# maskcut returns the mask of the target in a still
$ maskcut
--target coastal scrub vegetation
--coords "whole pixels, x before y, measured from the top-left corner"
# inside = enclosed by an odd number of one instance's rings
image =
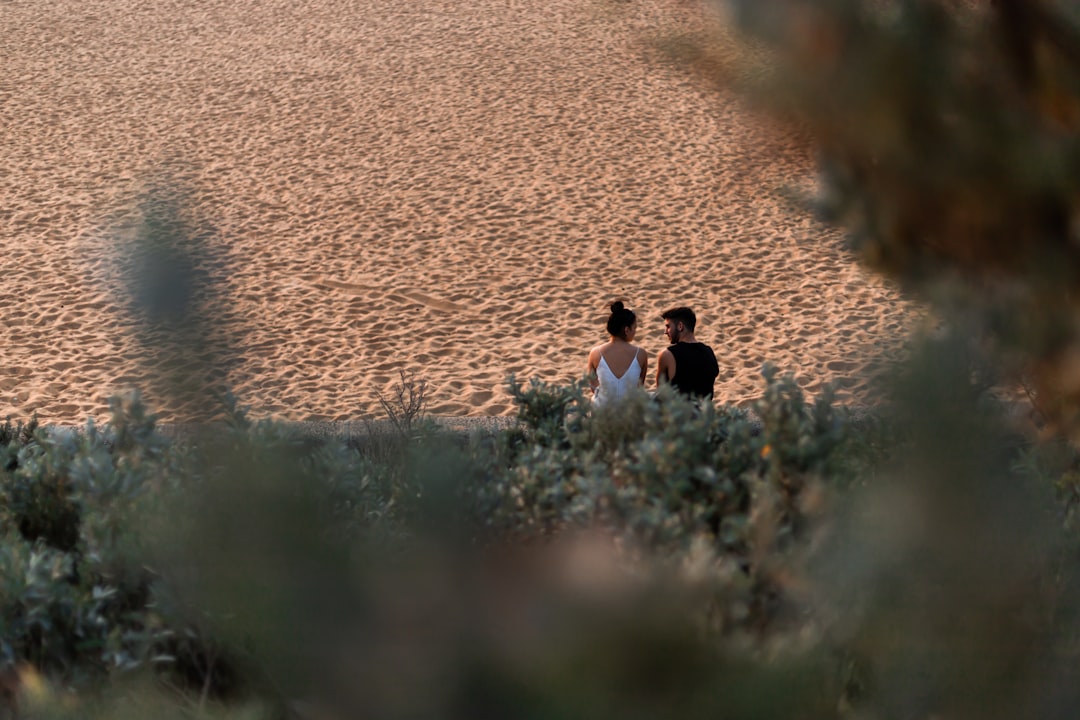
[[[251,420],[234,405],[225,421],[174,438],[163,432],[137,396],[114,400],[112,422],[71,432],[5,425],[0,492],[0,650],[20,712],[30,717],[544,717],[931,717],[1063,717],[1080,702],[1072,673],[1080,629],[1076,521],[1080,457],[1068,444],[1036,443],[1013,427],[1006,406],[969,380],[970,348],[937,338],[919,346],[895,382],[895,402],[860,415],[822,396],[810,402],[791,377],[765,366],[762,397],[749,408],[697,406],[666,390],[616,411],[590,409],[581,385],[509,384],[520,413],[514,428],[466,432],[446,429],[420,414],[347,438],[315,437],[287,424]]]

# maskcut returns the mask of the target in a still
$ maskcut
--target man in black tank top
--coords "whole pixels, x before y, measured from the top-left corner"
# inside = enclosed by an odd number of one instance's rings
[[[719,367],[713,351],[709,346],[697,341],[694,335],[696,316],[690,307],[678,307],[666,311],[661,315],[665,322],[665,333],[672,345],[661,351],[658,358],[656,382],[658,387],[664,383],[670,383],[683,394],[695,399],[712,398],[715,380],[719,373]]]

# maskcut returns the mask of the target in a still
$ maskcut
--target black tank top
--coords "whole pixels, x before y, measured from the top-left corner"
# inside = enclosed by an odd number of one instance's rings
[[[677,343],[668,347],[675,359],[675,377],[670,381],[680,392],[695,398],[711,397],[713,394],[714,382],[719,373],[718,365],[712,348],[702,343]]]

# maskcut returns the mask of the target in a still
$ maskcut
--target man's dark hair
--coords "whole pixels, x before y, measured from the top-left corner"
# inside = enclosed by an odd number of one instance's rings
[[[696,315],[692,309],[681,305],[680,307],[672,308],[662,313],[661,317],[666,320],[670,320],[678,322],[683,322],[690,332],[694,332],[696,324]]]

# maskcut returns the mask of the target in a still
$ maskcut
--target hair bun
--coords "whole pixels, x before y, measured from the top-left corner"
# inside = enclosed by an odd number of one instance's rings
[[[621,300],[613,302],[610,307],[612,313],[619,312],[625,309],[624,303]]]

